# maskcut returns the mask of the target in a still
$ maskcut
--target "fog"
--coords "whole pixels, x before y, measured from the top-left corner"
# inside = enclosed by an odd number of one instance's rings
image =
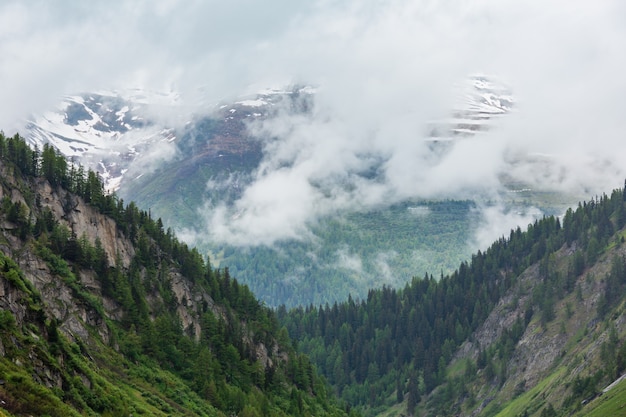
[[[233,208],[221,206],[204,210],[209,236],[213,240],[241,245],[270,244],[282,239],[308,239],[310,228],[320,217],[343,210],[364,210],[409,198],[480,198],[497,202],[503,192],[502,175],[522,181],[530,188],[591,196],[620,186],[626,176],[625,104],[626,80],[626,5],[619,0],[527,1],[360,1],[319,0],[300,5],[287,1],[97,1],[74,4],[58,1],[7,1],[0,5],[0,77],[3,85],[0,124],[6,133],[19,128],[25,116],[51,108],[64,94],[108,88],[135,88],[178,92],[190,111],[201,112],[221,101],[271,87],[305,84],[316,87],[314,111],[306,116],[289,114],[249,127],[264,140],[266,155],[253,181]],[[429,122],[448,117],[459,105],[459,89],[470,74],[491,74],[510,87],[516,100],[515,111],[493,122],[490,130],[458,143],[442,157],[435,158],[424,140]],[[531,207],[525,213],[510,212],[497,204],[486,207],[483,227],[475,236],[479,246],[498,237],[516,224],[529,222],[539,211]],[[363,174],[374,168],[381,174],[374,179]]]

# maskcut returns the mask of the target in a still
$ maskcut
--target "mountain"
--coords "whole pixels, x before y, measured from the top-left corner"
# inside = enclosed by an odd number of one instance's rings
[[[524,231],[518,228],[461,264],[454,272],[436,279],[431,275],[414,279],[402,289],[383,288],[369,291],[366,299],[291,310],[278,309],[280,319],[341,397],[366,415],[545,416],[626,416],[623,404],[626,385],[622,377],[626,371],[626,194],[623,188],[567,211],[562,218],[546,217],[533,223]]]
[[[65,154],[95,170],[102,170],[107,189],[116,189],[119,196],[161,218],[166,226],[195,238],[194,244],[217,265],[226,266],[269,306],[319,304],[347,299],[348,295],[363,298],[370,287],[383,284],[401,286],[415,276],[434,271],[450,272],[473,252],[472,238],[479,225],[475,201],[409,199],[378,207],[341,210],[306,224],[307,237],[274,241],[271,245],[249,243],[241,251],[241,244],[217,239],[211,235],[210,214],[218,210],[226,211],[224,223],[235,222],[244,212],[235,204],[255,181],[260,165],[272,148],[266,145],[271,138],[259,137],[258,130],[249,127],[276,120],[286,114],[307,117],[315,107],[315,89],[298,86],[286,90],[271,90],[218,105],[210,112],[197,114],[174,129],[163,125],[149,106],[131,98],[87,94],[67,99],[60,112],[34,120],[28,133],[31,143],[53,143]],[[514,110],[515,102],[510,89],[491,76],[474,75],[458,88],[459,101],[448,117],[431,123],[424,134],[435,160],[451,150],[456,144],[490,129],[497,119]],[[511,192],[504,197],[508,211],[525,213],[529,205],[540,207],[545,214],[561,214],[570,199],[531,190],[517,178],[504,178]],[[381,170],[374,164],[372,168],[356,174],[364,180],[376,182]],[[79,155],[74,144],[87,137],[91,147],[82,147]],[[166,113],[176,113],[176,107],[170,99]],[[383,156],[371,155],[379,166],[384,162]]]
[[[246,125],[249,121],[276,117],[280,110],[305,114],[314,106],[315,88],[297,86],[289,89],[270,89],[230,102],[219,104],[213,109],[178,122],[186,127],[179,128],[170,120],[172,115],[185,115],[185,108],[180,97],[172,92],[165,94],[140,90],[85,93],[65,97],[55,109],[27,120],[25,137],[30,144],[41,149],[45,143],[52,145],[67,157],[101,174],[107,190],[117,191],[122,184],[134,180],[123,176],[136,161],[146,158],[152,148],[163,142],[181,143],[183,155],[176,159],[187,159],[190,150],[196,150],[196,144],[201,146],[204,155],[193,155],[209,165],[216,162],[201,159],[205,157],[223,157],[231,154],[262,153],[258,139],[251,138]],[[492,119],[507,114],[516,106],[511,90],[493,77],[478,74],[470,76],[458,89],[458,101],[449,118],[430,122],[428,140],[438,142],[473,136],[478,132],[489,130]],[[245,167],[250,171],[256,168],[258,155]],[[129,194],[141,186],[129,186]],[[145,173],[135,172],[138,177]],[[193,164],[200,163],[194,158]]]
[[[308,87],[298,87],[291,90],[269,90],[226,104],[221,104],[204,115],[196,116],[194,120],[177,120],[181,117],[188,117],[184,103],[176,93],[157,93],[143,90],[90,92],[65,97],[55,109],[38,116],[34,116],[27,120],[25,137],[30,144],[41,149],[45,143],[52,145],[68,158],[101,174],[107,190],[118,191],[122,183],[133,180],[125,175],[129,170],[138,177],[146,173],[131,167],[151,158],[155,147],[167,148],[167,143],[180,142],[179,136],[183,138],[183,146],[189,146],[189,137],[193,142],[199,135],[208,143],[207,129],[221,135],[217,140],[212,140],[205,150],[212,158],[224,153],[245,153],[251,145],[246,139],[244,122],[251,119],[271,116],[276,106],[288,96],[313,94],[314,90]],[[219,127],[204,125],[208,121],[221,123]],[[298,111],[306,111],[306,104],[301,102]],[[179,128],[179,124],[187,127]]]
[[[346,415],[327,392],[326,386],[306,357],[294,349],[286,333],[280,329],[275,316],[226,270],[213,269],[200,254],[163,229],[163,223],[132,203],[125,205],[114,195],[105,193],[103,181],[93,172],[73,165],[46,143],[41,152],[31,150],[21,137],[0,135],[0,416],[50,415],[55,416],[102,415],[260,416],[265,415]]]

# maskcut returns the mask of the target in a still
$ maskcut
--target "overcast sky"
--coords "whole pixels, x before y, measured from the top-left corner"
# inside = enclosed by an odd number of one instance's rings
[[[300,236],[317,216],[358,203],[366,206],[407,197],[444,197],[478,189],[497,189],[502,172],[524,178],[535,187],[600,193],[620,185],[626,166],[626,2],[619,0],[518,0],[325,0],[302,2],[286,0],[237,0],[223,1],[185,0],[103,1],[5,0],[0,3],[0,128],[10,132],[29,114],[51,109],[63,94],[104,89],[142,88],[179,92],[187,104],[207,105],[269,87],[303,83],[318,86],[315,115],[307,119],[286,117],[256,128],[265,133],[280,133],[283,140],[266,145],[275,152],[263,162],[265,169],[238,203],[239,221],[231,224],[226,210],[209,213],[215,237],[241,242],[271,243],[273,239]],[[493,74],[510,86],[517,101],[517,110],[476,141],[460,144],[440,164],[429,163],[423,142],[418,140],[429,120],[446,117],[455,105],[455,86],[472,73]],[[383,182],[367,183],[349,174],[368,166],[367,155],[382,156],[385,161]],[[535,164],[512,164],[517,155],[550,155],[542,170]],[[323,192],[310,184],[323,184]]]

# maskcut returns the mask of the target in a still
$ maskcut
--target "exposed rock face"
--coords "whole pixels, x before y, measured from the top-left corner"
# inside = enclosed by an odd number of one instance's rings
[[[541,397],[548,402],[562,403],[563,398],[557,398],[558,394],[563,394],[567,382],[578,376],[588,376],[597,370],[589,366],[599,359],[602,344],[608,339],[608,328],[602,325],[597,312],[599,299],[605,284],[603,278],[609,271],[612,256],[626,257],[626,245],[621,245],[606,253],[602,259],[576,279],[577,294],[571,293],[559,300],[555,300],[556,317],[544,324],[539,318],[540,312],[536,311],[514,349],[506,367],[505,379],[482,389],[476,399],[477,407],[468,415],[477,416],[492,400],[505,403],[515,396],[536,386],[559,367],[569,371],[553,383],[563,387],[552,391],[552,397]],[[485,350],[500,339],[506,329],[510,329],[519,318],[524,319],[527,306],[531,304],[533,291],[543,278],[539,265],[535,264],[527,269],[520,277],[518,284],[503,297],[485,321],[457,351],[455,360],[466,358],[476,359],[481,349]],[[566,271],[572,255],[578,248],[574,244],[558,251],[553,261],[557,271]],[[621,310],[621,314],[612,320],[618,334],[623,334],[626,329],[626,311]]]
[[[88,339],[88,326],[95,328],[104,342],[108,343],[110,335],[103,318],[90,308],[77,301],[70,287],[59,278],[53,275],[44,261],[36,255],[34,247],[9,233],[4,232],[0,250],[16,261],[27,279],[40,294],[46,308],[46,316],[57,319],[61,330],[72,339]],[[57,221],[71,230],[78,236],[85,236],[93,246],[99,238],[111,266],[119,258],[125,268],[130,264],[134,251],[132,243],[119,232],[113,220],[99,213],[92,207],[84,203],[82,199],[59,188],[55,189],[46,181],[41,179],[34,184],[34,190],[41,208],[49,208]],[[18,324],[24,321],[26,308],[19,303],[20,292],[3,279],[0,292],[4,293],[0,306],[13,313]],[[12,202],[19,202],[28,208],[28,200],[33,197],[26,197],[17,185],[14,176],[4,167],[1,172],[5,184],[9,189],[2,189],[2,195],[10,196]],[[88,278],[84,284],[101,296],[99,285],[92,271],[82,271],[78,276]],[[103,298],[106,313],[108,318],[120,318],[120,313],[114,301]]]
[[[0,309],[10,311],[18,324],[25,321],[26,313],[26,306],[21,303],[23,295],[12,283],[3,277],[0,277]]]
[[[107,255],[109,265],[113,266],[119,257],[124,267],[128,267],[135,253],[132,243],[123,236],[112,219],[99,213],[92,207],[85,204],[84,200],[61,189],[53,189],[47,181],[42,180],[37,183],[36,190],[40,197],[42,207],[47,207],[54,213],[55,217],[69,228],[78,237],[86,236],[91,244],[95,246],[95,240],[99,239]]]
[[[205,303],[210,310],[219,314],[216,306],[211,297],[207,294],[203,292],[194,292],[192,287],[189,281],[181,275],[178,271],[170,270],[169,275],[170,282],[178,304],[177,311],[184,331],[188,334],[192,335],[199,340],[201,333],[201,329],[198,315],[202,304]]]
[[[37,257],[29,245],[25,245],[13,236],[5,235],[8,244],[0,244],[0,250],[5,253],[12,254],[26,278],[40,294],[46,308],[45,312],[47,317],[54,318],[59,322],[61,330],[71,339],[80,339],[85,340],[89,337],[87,326],[95,327],[105,344],[109,341],[109,330],[101,317],[91,309],[76,300],[71,288],[59,278],[53,275],[44,261]],[[20,302],[24,295],[4,277],[0,277],[0,307],[12,312],[18,324],[24,323],[26,316],[26,307]]]

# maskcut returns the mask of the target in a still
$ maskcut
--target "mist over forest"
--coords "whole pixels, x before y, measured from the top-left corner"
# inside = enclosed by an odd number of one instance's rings
[[[270,247],[284,241],[315,242],[315,227],[337,213],[361,213],[410,201],[475,200],[473,232],[464,243],[470,251],[485,247],[517,225],[524,227],[547,212],[553,214],[600,191],[619,186],[626,176],[621,160],[626,154],[622,106],[626,60],[624,53],[626,7],[620,1],[526,2],[522,5],[492,0],[468,2],[395,1],[390,3],[346,1],[320,1],[299,5],[277,0],[262,5],[247,1],[194,3],[171,0],[152,3],[92,2],[88,5],[53,5],[43,1],[27,4],[9,0],[0,6],[0,54],[6,58],[0,64],[0,76],[6,80],[0,122],[7,134],[18,130],[30,116],[52,111],[64,95],[84,92],[119,91],[158,92],[170,102],[144,108],[150,118],[178,133],[201,115],[212,114],[221,104],[253,97],[256,92],[305,86],[315,92],[312,107],[304,114],[277,107],[273,117],[246,124],[249,134],[259,139],[263,157],[235,198],[227,204],[210,204],[211,180],[200,186],[196,193],[207,196],[193,228],[178,231],[191,243],[228,245],[240,248]],[[444,152],[435,154],[428,139],[431,125],[453,118],[467,106],[468,77],[484,76],[511,93],[513,106],[504,116],[491,119],[489,129],[455,143]],[[138,176],[184,156],[175,140],[149,147],[132,166]],[[133,135],[149,134],[137,129],[116,139],[118,149],[132,146]],[[514,194],[528,189],[534,196],[524,200]]]

